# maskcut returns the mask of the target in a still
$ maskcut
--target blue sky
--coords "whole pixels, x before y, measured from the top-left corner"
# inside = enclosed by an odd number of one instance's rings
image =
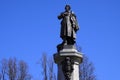
[[[64,9],[66,2],[71,5],[72,9],[77,16],[78,21],[80,26],[80,30],[78,31],[77,38],[77,44],[81,46],[82,48],[82,52],[88,56],[90,60],[91,61],[92,61],[96,69],[96,73],[97,77],[98,80],[118,80],[120,79],[119,74],[120,76],[120,65],[119,60],[120,62],[120,56],[119,52],[120,48],[120,1],[118,0],[65,0],[14,0],[0,0],[0,59],[4,58],[15,57],[19,60],[21,60],[21,59],[25,61],[29,64],[30,73],[33,74],[34,79],[36,80],[40,78],[40,67],[37,63],[40,59],[42,53],[45,52],[49,55],[53,55],[56,51],[56,45],[60,43],[61,43],[61,39],[59,37],[60,26],[60,22],[57,18],[57,17]]]

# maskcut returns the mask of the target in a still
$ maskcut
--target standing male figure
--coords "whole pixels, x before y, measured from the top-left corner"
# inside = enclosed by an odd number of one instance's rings
[[[65,8],[65,12],[61,13],[58,17],[58,19],[62,19],[61,24],[61,28],[60,37],[61,37],[63,41],[62,44],[65,45],[73,45],[76,41],[75,42],[76,37],[76,33],[79,29],[75,14],[69,9],[71,9],[70,5],[66,5]]]

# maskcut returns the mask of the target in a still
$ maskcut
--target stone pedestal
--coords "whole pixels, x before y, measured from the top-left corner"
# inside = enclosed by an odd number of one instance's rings
[[[75,46],[73,45],[64,45],[66,46],[62,46],[62,49],[61,47],[59,51],[58,49],[58,53],[55,53],[54,56],[54,60],[55,62],[58,66],[58,79],[56,80],[80,80],[79,77],[79,65],[82,61],[82,54],[76,50]],[[66,76],[71,78],[67,79],[66,79]]]

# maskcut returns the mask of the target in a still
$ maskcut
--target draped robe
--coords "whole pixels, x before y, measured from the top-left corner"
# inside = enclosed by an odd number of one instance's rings
[[[78,25],[75,14],[69,11],[70,12],[64,12],[59,15],[61,16],[58,16],[58,19],[62,19],[61,24],[61,29],[60,36],[62,39],[68,37],[74,39],[76,38],[76,32],[79,28]]]

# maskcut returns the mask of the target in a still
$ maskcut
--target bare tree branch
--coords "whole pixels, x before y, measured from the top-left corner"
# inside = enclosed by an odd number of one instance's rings
[[[83,80],[96,80],[96,77],[94,73],[94,67],[91,61],[90,63],[88,59],[84,54],[83,59],[83,61],[81,65],[80,66],[80,79]]]
[[[9,58],[8,60],[6,59],[2,59],[0,63],[0,80],[31,80],[32,78],[30,74],[28,72],[28,68],[27,63],[26,63],[23,61],[21,61],[17,62],[16,58]]]
[[[17,72],[17,68],[16,59],[14,58],[15,59],[10,58],[8,61],[8,72],[9,80],[16,80]]]
[[[2,80],[2,74],[0,72],[0,80]]]
[[[6,59],[2,59],[1,64],[1,80],[5,80],[5,77],[7,73],[7,60]]]
[[[42,59],[41,64],[43,70],[43,74],[44,80],[47,80],[48,79],[47,72],[47,56],[44,52],[42,55]]]
[[[20,66],[18,67],[19,73],[18,80],[25,80],[27,78],[28,74],[28,68],[27,64],[23,61],[20,61],[18,65]]]
[[[54,72],[54,79],[52,80],[57,80],[56,74]]]
[[[54,65],[53,58],[49,58],[48,64],[49,72],[49,80],[53,80],[54,72],[53,71]]]
[[[43,53],[41,59],[42,72],[43,70],[42,74],[43,72],[43,77],[44,79],[42,80],[58,80],[56,78],[56,74],[54,72],[54,62],[52,57],[51,56],[49,57],[48,58],[47,54]]]

